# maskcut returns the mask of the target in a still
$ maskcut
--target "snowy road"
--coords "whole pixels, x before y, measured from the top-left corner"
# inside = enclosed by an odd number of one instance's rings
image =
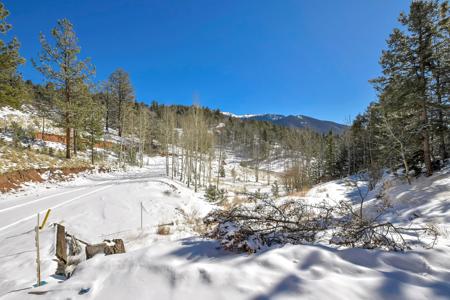
[[[161,178],[161,172],[158,168],[141,174],[130,176],[112,176],[108,179],[97,177],[86,178],[86,183],[79,185],[63,185],[37,193],[17,197],[13,197],[0,201],[0,235],[3,231],[35,218],[37,213],[43,213],[48,209],[55,210],[63,206],[68,205],[74,202],[80,203],[85,201],[107,189],[125,184],[131,185],[138,183],[155,181],[156,178]]]
[[[34,228],[36,224],[36,214],[41,212],[41,220],[47,209],[52,209],[47,225],[41,232],[41,268],[44,281],[58,283],[58,278],[52,277],[56,267],[54,259],[54,228],[49,224],[60,223],[65,225],[67,231],[88,242],[97,243],[106,238],[123,238],[128,250],[138,249],[162,238],[156,234],[158,224],[173,222],[181,219],[180,211],[208,211],[207,205],[191,190],[176,182],[165,177],[163,160],[159,159],[143,169],[133,169],[126,172],[95,174],[81,176],[73,181],[56,184],[28,186],[23,192],[0,195],[0,298],[4,295],[14,296],[17,290],[31,287],[35,280],[35,261]],[[144,229],[140,230],[140,206],[142,202],[146,208],[143,221]],[[170,237],[175,239],[186,236],[186,231],[172,232]]]

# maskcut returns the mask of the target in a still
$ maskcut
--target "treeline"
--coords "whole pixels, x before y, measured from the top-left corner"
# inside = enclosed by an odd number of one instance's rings
[[[383,75],[371,80],[378,94],[378,99],[369,105],[366,111],[355,119],[350,130],[344,138],[343,154],[339,163],[351,173],[366,169],[375,175],[385,166],[393,169],[404,168],[408,182],[413,170],[417,175],[424,171],[428,176],[442,166],[444,160],[449,157],[449,140],[450,136],[449,121],[450,68],[450,22],[448,1],[412,1],[408,15],[403,13],[399,17],[400,28],[395,28],[387,40],[387,49],[383,51],[380,60]]]

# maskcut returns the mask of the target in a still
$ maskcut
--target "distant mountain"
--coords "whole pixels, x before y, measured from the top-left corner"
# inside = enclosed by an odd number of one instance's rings
[[[334,122],[330,121],[320,120],[310,117],[302,115],[288,115],[288,116],[276,114],[244,115],[237,115],[230,113],[223,112],[223,114],[233,117],[242,119],[247,120],[253,120],[266,121],[271,122],[278,125],[283,126],[295,128],[309,128],[317,132],[322,133],[327,133],[331,130],[333,133],[340,134],[344,132],[348,126]]]

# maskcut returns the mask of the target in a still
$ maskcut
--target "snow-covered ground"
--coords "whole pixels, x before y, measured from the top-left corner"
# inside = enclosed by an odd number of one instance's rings
[[[391,177],[387,177],[382,201],[389,201],[389,212],[386,216],[400,222],[412,221],[418,224],[434,223],[440,230],[441,234],[434,249],[419,247],[403,252],[388,252],[376,250],[332,248],[328,245],[289,245],[274,247],[252,255],[229,253],[220,249],[218,242],[200,238],[183,215],[199,218],[214,207],[205,201],[201,193],[195,193],[183,185],[164,176],[164,158],[153,158],[144,169],[130,169],[126,172],[86,175],[71,182],[27,187],[23,192],[4,195],[0,201],[0,297],[7,299],[183,299],[438,299],[450,299],[450,238],[448,234],[450,219],[450,170],[445,170],[429,178],[419,178],[410,186]],[[31,288],[35,281],[35,252],[33,227],[36,213],[53,207],[49,223],[59,222],[65,225],[68,231],[89,242],[100,242],[104,239],[123,238],[128,253],[108,256],[99,255],[80,264],[73,276],[66,281],[55,275],[54,242],[55,228],[48,226],[41,232],[42,279],[49,283],[39,288]],[[343,179],[314,187],[302,201],[357,201],[358,197],[354,188]],[[377,189],[366,196],[368,213],[382,200],[375,195],[381,190]],[[169,235],[157,235],[157,224],[174,222]],[[148,212],[144,212],[144,229],[140,229],[140,205],[141,201]],[[40,291],[45,294],[33,295]]]

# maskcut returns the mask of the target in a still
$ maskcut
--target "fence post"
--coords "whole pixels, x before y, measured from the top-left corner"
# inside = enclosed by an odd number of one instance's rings
[[[40,254],[39,235],[39,226],[40,228],[39,212],[37,215],[37,225],[35,229],[36,233],[35,239],[36,241],[36,255],[37,273],[37,286],[40,286],[41,284],[40,262]]]

